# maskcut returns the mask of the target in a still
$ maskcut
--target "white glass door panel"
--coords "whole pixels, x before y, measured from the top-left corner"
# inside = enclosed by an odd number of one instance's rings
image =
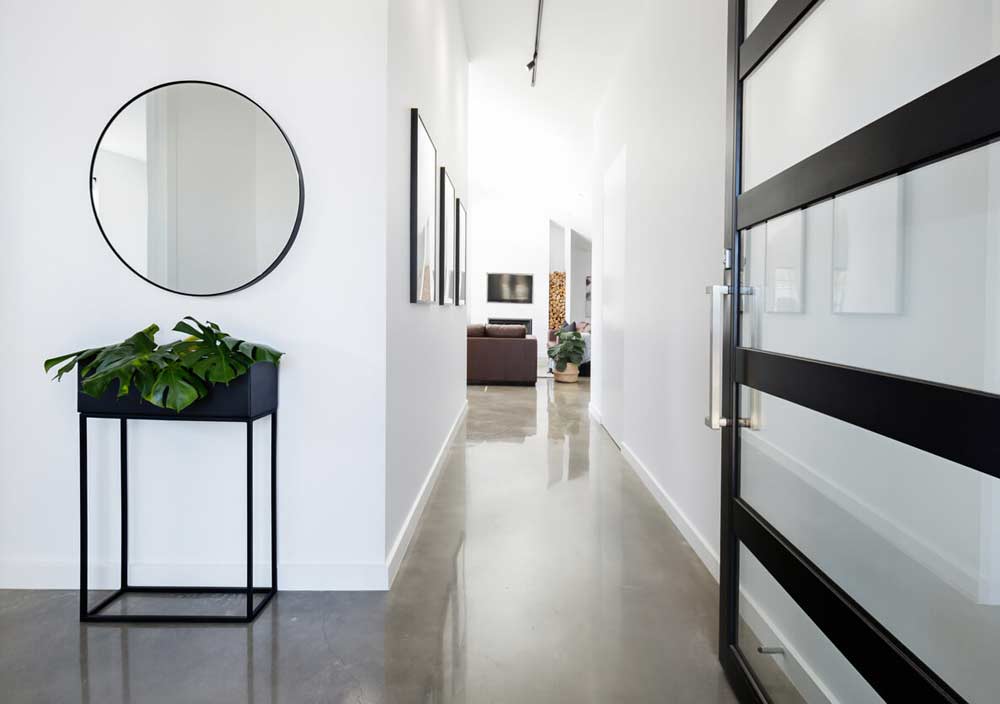
[[[991,0],[822,0],[743,83],[743,190],[747,190],[854,131],[1000,53],[1000,3]],[[748,10],[759,3],[749,2]]]

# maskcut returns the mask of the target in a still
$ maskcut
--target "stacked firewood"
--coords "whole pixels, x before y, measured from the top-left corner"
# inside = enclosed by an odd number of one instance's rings
[[[549,276],[549,324],[548,326],[550,330],[557,330],[563,325],[566,319],[566,272],[551,272]]]

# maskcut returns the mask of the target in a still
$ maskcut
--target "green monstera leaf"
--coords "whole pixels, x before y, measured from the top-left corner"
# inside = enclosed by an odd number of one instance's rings
[[[162,367],[172,361],[172,356],[158,349],[154,337],[160,328],[154,324],[135,334],[118,344],[84,350],[54,358],[45,361],[44,366],[46,371],[63,362],[68,362],[57,370],[56,380],[61,380],[62,376],[79,364],[81,375],[84,379],[82,386],[85,393],[99,397],[115,379],[119,382],[118,396],[125,396],[129,391],[133,376],[150,365]]]
[[[79,368],[82,392],[98,398],[117,380],[119,397],[126,396],[134,385],[143,399],[157,406],[180,411],[207,395],[215,383],[227,383],[243,375],[254,363],[267,362],[277,364],[283,353],[267,346],[238,339],[226,334],[216,323],[203,324],[190,316],[175,324],[174,331],[189,334],[189,338],[164,345],[156,345],[155,335],[159,330],[158,325],[151,325],[118,344],[83,350],[49,359],[44,362],[45,371],[49,372],[58,365],[55,380],[59,380],[75,367]]]
[[[121,343],[105,347],[86,349],[45,360],[43,369],[47,372],[57,365],[68,360],[67,364],[58,369],[55,379],[59,380],[83,360],[86,364],[81,366],[81,370],[90,370],[111,357],[136,353],[142,350],[150,350],[156,347],[154,337],[160,328],[154,324],[137,333]]]
[[[188,316],[174,327],[175,331],[189,334],[189,339],[175,343],[174,348],[180,353],[184,366],[190,369],[200,378],[213,383],[228,383],[246,372],[254,363],[263,362],[278,363],[283,353],[264,345],[235,338],[222,330],[219,325],[210,321],[204,324]]]
[[[230,350],[239,352],[254,362],[270,362],[276,364],[278,363],[283,353],[269,346],[238,339],[230,336],[226,336],[221,340]]]
[[[559,332],[557,336],[558,343],[548,348],[547,353],[550,358],[554,360],[556,369],[561,372],[565,370],[568,363],[581,364],[585,354],[585,343],[581,333],[573,331]]]
[[[180,365],[174,364],[161,370],[154,381],[148,394],[144,394],[143,398],[155,405],[180,411],[207,395],[208,389],[207,385],[187,369]]]
[[[253,360],[229,348],[222,340],[228,335],[222,331],[218,325],[209,321],[206,326],[193,318],[188,317],[176,324],[173,330],[191,335],[188,339],[174,344],[173,348],[180,353],[182,364],[200,378],[213,383],[228,383],[246,372]]]

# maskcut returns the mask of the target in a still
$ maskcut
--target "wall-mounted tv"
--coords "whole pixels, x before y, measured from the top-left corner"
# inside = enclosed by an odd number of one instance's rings
[[[533,276],[528,274],[491,273],[488,276],[488,294],[487,301],[492,302],[515,303],[529,304],[533,302]]]

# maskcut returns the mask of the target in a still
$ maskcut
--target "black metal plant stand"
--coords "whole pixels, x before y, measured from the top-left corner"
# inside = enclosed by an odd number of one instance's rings
[[[216,387],[209,398],[197,404],[197,411],[181,414],[154,407],[133,397],[115,400],[113,390],[99,400],[80,395],[78,400],[80,444],[80,620],[84,622],[135,623],[249,623],[257,617],[277,592],[277,491],[276,482],[277,448],[277,372],[272,364],[255,364],[250,373],[231,383],[229,387]],[[128,419],[209,422],[238,422],[246,425],[246,501],[247,525],[246,586],[166,586],[130,585],[128,578]],[[115,418],[120,420],[121,558],[120,588],[91,608],[88,604],[88,485],[87,434],[89,418]],[[268,416],[271,420],[270,472],[270,587],[253,587],[253,422]],[[115,601],[128,594],[194,595],[245,595],[246,606],[245,615],[159,614],[106,614],[102,612]],[[263,595],[262,599],[254,606],[254,595]]]

